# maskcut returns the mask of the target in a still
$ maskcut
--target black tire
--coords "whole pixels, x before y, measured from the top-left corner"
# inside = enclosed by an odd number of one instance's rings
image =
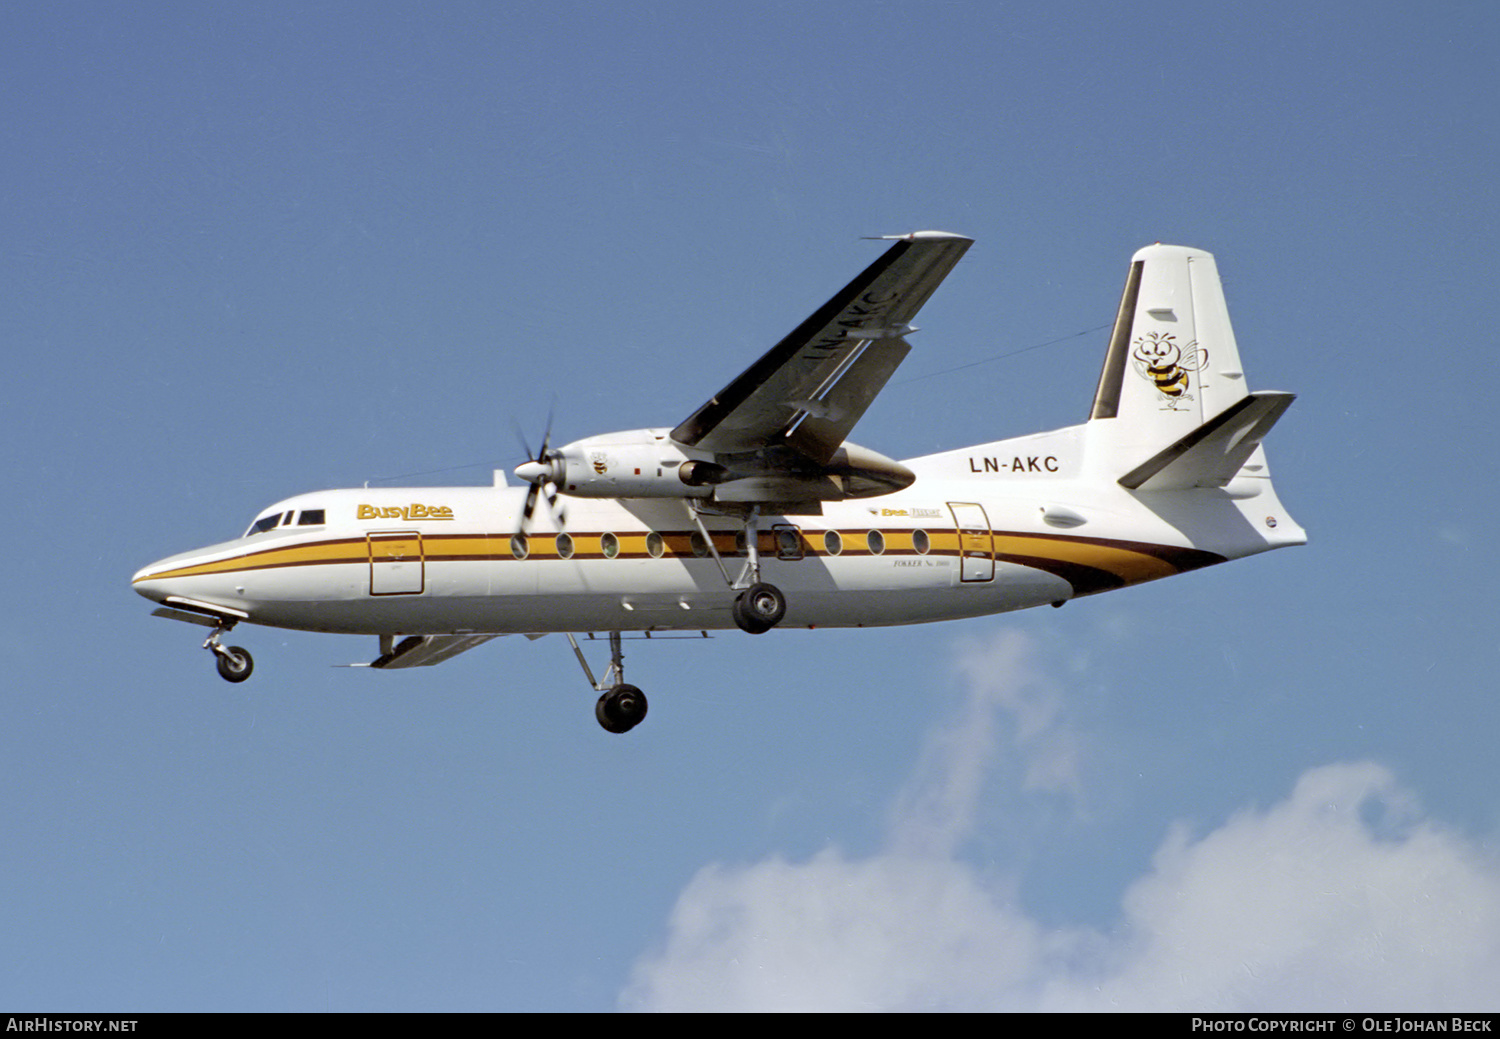
[[[743,594],[735,599],[732,605],[732,617],[736,625],[742,630],[750,634],[761,634],[769,630],[769,627],[745,612],[745,600]]]
[[[786,599],[782,592],[773,585],[765,583],[755,583],[736,598],[732,611],[733,619],[742,630],[752,634],[761,634],[775,626],[784,618],[786,610]]]
[[[242,647],[232,646],[215,655],[217,668],[221,677],[232,683],[239,683],[248,679],[253,671],[254,663],[250,653]]]
[[[596,718],[606,731],[617,734],[625,733],[640,723],[646,715],[648,707],[646,697],[639,688],[628,684],[620,684],[600,696],[596,704]]]

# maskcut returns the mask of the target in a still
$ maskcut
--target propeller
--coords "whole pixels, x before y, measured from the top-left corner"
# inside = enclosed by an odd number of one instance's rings
[[[523,507],[521,528],[524,533],[528,524],[533,520],[536,506],[546,489],[545,499],[548,507],[560,527],[565,517],[556,506],[558,496],[557,485],[562,475],[562,461],[560,452],[549,448],[553,416],[550,409],[539,450],[533,455],[523,431],[517,423],[514,428],[523,450],[529,460],[515,467],[513,471],[517,477],[531,484]]]

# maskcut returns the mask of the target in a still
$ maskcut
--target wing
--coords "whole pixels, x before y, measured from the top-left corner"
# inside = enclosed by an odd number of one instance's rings
[[[929,231],[900,236],[890,249],[796,329],[671,432],[673,441],[721,455],[748,452],[785,444],[822,465],[826,465],[910,349],[902,336],[914,330],[908,324],[973,241],[955,234]]]

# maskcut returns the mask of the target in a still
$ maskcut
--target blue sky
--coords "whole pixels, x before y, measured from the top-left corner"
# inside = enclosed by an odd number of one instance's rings
[[[195,5],[14,4],[3,14],[0,323],[5,338],[9,571],[0,738],[0,1006],[65,1010],[451,1010],[747,1008],[1496,1008],[1500,982],[1500,699],[1496,695],[1493,380],[1500,24],[1492,3],[1263,5],[1230,13],[1191,3],[1105,4],[270,4],[228,13]],[[1157,239],[1216,253],[1251,386],[1301,394],[1266,444],[1281,498],[1312,537],[1308,546],[1029,614],[894,631],[794,632],[629,646],[628,674],[651,695],[651,719],[624,739],[603,734],[565,641],[500,640],[438,668],[388,674],[328,667],[373,656],[368,640],[251,630],[257,675],[240,688],[219,681],[194,629],[152,618],[127,578],[152,559],[239,533],[262,505],[297,492],[374,481],[482,483],[519,460],[511,423],[563,439],[681,420],[876,255],[869,233],[957,230],[978,241],[924,311],[914,350],[855,438],[901,458],[1083,420],[1130,253]]]

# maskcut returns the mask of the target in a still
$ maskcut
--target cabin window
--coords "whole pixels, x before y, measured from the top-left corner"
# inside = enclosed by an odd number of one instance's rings
[[[620,547],[618,538],[615,534],[606,532],[601,536],[601,549],[605,557],[609,559],[616,558],[619,552]]]
[[[918,554],[925,555],[930,551],[930,539],[928,534],[924,530],[918,529],[913,532],[912,537],[913,546]]]
[[[830,555],[837,556],[843,551],[843,539],[837,530],[828,530],[824,536],[824,545],[826,552]]]
[[[326,522],[324,509],[309,509],[301,512],[296,523],[300,526],[322,525]]]
[[[885,540],[881,531],[877,530],[870,530],[867,535],[867,546],[870,553],[874,555],[881,555],[885,550]]]
[[[566,533],[557,534],[556,541],[556,550],[559,557],[563,559],[571,559],[575,551],[574,541],[570,535]]]
[[[697,557],[703,557],[709,555],[709,548],[706,538],[699,532],[695,531],[690,534],[690,544],[693,554]]]
[[[647,534],[646,541],[646,548],[651,557],[655,558],[659,558],[664,554],[665,546],[663,536],[657,532],[653,531]]]
[[[527,558],[529,554],[529,545],[526,536],[518,533],[510,538],[510,551],[513,557],[519,560],[523,560]]]

